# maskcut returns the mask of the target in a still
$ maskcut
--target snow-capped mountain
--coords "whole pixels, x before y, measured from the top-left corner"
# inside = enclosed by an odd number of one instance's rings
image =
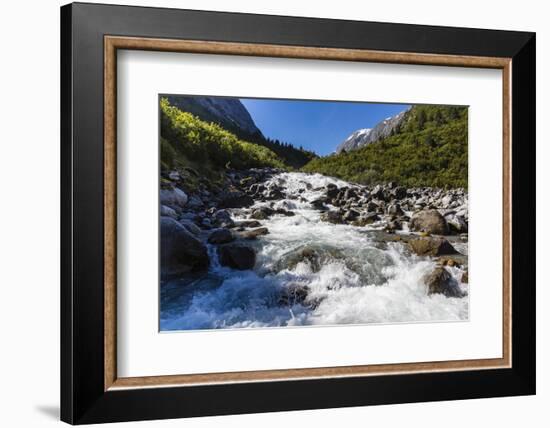
[[[364,146],[375,142],[383,138],[390,136],[393,130],[397,128],[402,123],[406,116],[407,110],[405,110],[394,116],[387,118],[380,122],[372,129],[367,128],[358,130],[354,132],[336,148],[336,153],[340,153],[344,151],[348,151],[355,150]]]
[[[345,140],[337,147],[336,152],[339,153],[344,150],[347,151],[353,150],[359,147],[363,142],[367,140],[373,128],[365,128],[363,129],[359,129],[354,132]]]

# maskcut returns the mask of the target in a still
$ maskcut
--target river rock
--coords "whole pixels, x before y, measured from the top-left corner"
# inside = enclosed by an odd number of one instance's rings
[[[257,239],[258,236],[261,236],[269,234],[269,231],[267,227],[261,227],[259,228],[254,229],[238,232],[237,235],[238,237],[243,239],[252,240]]]
[[[163,216],[171,217],[175,219],[177,219],[178,216],[177,212],[173,209],[165,205],[161,205],[160,210],[160,215]]]
[[[314,209],[321,210],[326,210],[328,209],[326,205],[325,205],[328,201],[327,197],[320,197],[316,199],[315,199],[312,201],[310,203]]]
[[[393,189],[392,188],[391,195],[392,197],[399,200],[403,199],[407,197],[407,189],[403,187],[397,187]]]
[[[375,223],[375,222],[380,220],[380,217],[375,213],[363,213],[359,218],[351,223],[355,226],[362,227]]]
[[[372,190],[370,193],[372,197],[381,200],[385,200],[385,193],[383,187],[380,185],[376,185]]]
[[[463,233],[467,233],[468,231],[468,225],[464,217],[459,215],[453,214],[446,217],[446,220],[451,231],[457,234]]]
[[[398,230],[400,230],[402,229],[402,225],[400,221],[396,220],[392,220],[388,221],[385,227],[385,230],[391,233],[393,233]]]
[[[342,217],[342,213],[340,211],[330,210],[332,211],[327,211],[321,214],[320,219],[327,222],[335,224],[344,224],[344,221]]]
[[[307,285],[296,283],[290,283],[283,287],[278,302],[279,306],[292,306],[298,304],[311,308],[317,307],[318,302],[308,302],[308,296],[310,293],[310,289]]]
[[[226,244],[218,247],[218,253],[221,265],[230,267],[235,269],[242,270],[252,269],[254,267],[256,260],[256,254],[253,248],[239,244]]]
[[[234,227],[235,224],[231,217],[231,216],[227,210],[223,209],[215,211],[212,217],[214,224],[219,227],[228,228]]]
[[[417,211],[412,217],[410,224],[410,229],[414,231],[420,231],[425,232],[431,234],[444,235],[448,234],[448,228],[447,223],[445,219],[437,210],[433,209]]]
[[[287,210],[283,208],[279,208],[275,210],[275,214],[277,214],[289,217],[294,216],[295,216],[295,213],[293,211]]]
[[[223,229],[218,229],[213,231],[209,236],[208,238],[208,242],[212,244],[222,244],[232,242],[235,238],[233,234],[230,230],[222,228]]]
[[[366,204],[366,208],[368,212],[374,213],[378,213],[380,210],[380,206],[376,203],[374,201],[370,201]]]
[[[186,209],[189,210],[199,210],[204,207],[204,203],[202,201],[199,197],[193,195],[189,197],[186,205]]]
[[[304,263],[308,265],[312,272],[318,272],[322,267],[325,264],[335,260],[345,260],[345,257],[341,250],[327,245],[312,244],[308,244],[294,249],[282,255],[275,265],[274,268],[277,272],[285,269],[292,270],[300,263]]]
[[[345,213],[342,217],[343,220],[347,222],[350,222],[358,218],[360,214],[359,212],[353,209],[349,209],[349,210],[345,212]]]
[[[444,255],[457,254],[456,250],[447,240],[443,238],[431,237],[417,237],[409,240],[409,245],[411,250],[416,254],[422,256],[440,256]]]
[[[251,228],[260,227],[261,225],[261,223],[259,221],[255,220],[243,220],[241,221],[236,221],[235,223],[235,227],[242,228]]]
[[[390,215],[401,216],[405,214],[402,209],[400,205],[401,204],[394,203],[387,205],[386,212]]]
[[[230,191],[223,194],[222,195],[218,205],[219,208],[237,208],[248,207],[254,204],[254,199],[250,196],[243,192],[239,191]]]
[[[452,256],[442,256],[444,257],[440,257],[437,261],[438,265],[444,266],[455,267],[461,267],[463,263],[459,259]]]
[[[207,269],[209,264],[209,259],[206,247],[199,239],[192,234],[182,225],[172,218],[163,216],[160,220],[161,238],[161,277],[167,279],[192,271],[202,271]]]
[[[181,219],[180,218],[179,223],[183,226],[191,233],[196,236],[200,236],[201,232],[201,229],[193,222],[189,220],[185,219]]]
[[[442,294],[448,297],[463,297],[464,293],[461,289],[457,282],[445,268],[441,267],[436,267],[432,272],[424,276],[423,280],[428,290],[428,294]]]
[[[274,211],[271,207],[264,206],[254,210],[250,216],[250,218],[258,220],[264,220],[269,218],[269,217],[275,213],[275,209]]]
[[[188,201],[188,197],[184,191],[176,187],[172,188],[160,189],[160,201],[161,205],[167,206],[180,213],[183,207],[184,208]]]
[[[328,199],[332,199],[336,198],[339,192],[339,191],[338,187],[334,184],[333,183],[329,183],[326,187],[326,191],[325,194]]]

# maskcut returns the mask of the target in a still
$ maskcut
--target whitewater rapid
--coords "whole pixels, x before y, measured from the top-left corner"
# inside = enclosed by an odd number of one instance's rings
[[[448,298],[441,294],[428,295],[422,278],[436,267],[436,260],[410,254],[401,242],[381,242],[376,236],[377,224],[366,227],[333,224],[320,221],[320,212],[314,209],[309,202],[321,196],[327,184],[333,183],[340,187],[351,184],[317,174],[283,173],[270,178],[286,188],[288,198],[275,202],[275,207],[294,211],[295,216],[274,215],[261,223],[269,229],[269,234],[250,242],[258,252],[254,270],[240,271],[220,266],[214,246],[209,246],[211,261],[209,272],[161,303],[160,330],[187,330],[216,328],[265,327],[320,325],[457,321],[468,319],[468,285],[459,283],[463,270],[453,267],[448,269],[466,293],[463,298]],[[301,304],[281,305],[279,301],[282,289],[296,286],[309,287],[308,301],[317,303],[313,305]],[[321,266],[313,266],[308,259],[289,264],[288,259],[302,248],[313,248],[323,254]],[[456,247],[462,253],[467,255],[467,243]],[[234,216],[235,221],[245,217]],[[267,203],[257,203],[256,208]]]

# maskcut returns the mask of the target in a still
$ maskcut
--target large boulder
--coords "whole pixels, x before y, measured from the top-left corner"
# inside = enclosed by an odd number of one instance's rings
[[[463,297],[464,293],[458,284],[458,283],[446,269],[442,267],[437,267],[431,272],[423,277],[423,281],[427,288],[428,294],[442,294],[448,297]]]
[[[213,231],[209,236],[208,238],[208,242],[212,244],[222,244],[232,242],[235,238],[233,234],[230,230],[222,228],[223,229],[218,229]]]
[[[177,212],[173,209],[165,205],[161,205],[160,210],[160,215],[163,216],[171,217],[175,219],[177,219],[178,216]]]
[[[417,237],[409,240],[409,245],[411,250],[416,254],[422,256],[439,256],[446,255],[457,254],[456,250],[447,240],[443,238],[431,237]]]
[[[160,203],[173,209],[178,212],[181,212],[182,208],[186,205],[188,201],[188,197],[184,191],[178,188],[174,187],[175,188],[166,188],[160,190]]]
[[[344,261],[346,258],[343,252],[337,248],[323,245],[307,244],[291,250],[281,256],[274,265],[274,270],[278,272],[285,269],[292,270],[300,263],[304,263],[309,266],[313,273],[321,270],[322,266],[336,260],[340,260]]]
[[[254,267],[256,260],[256,255],[254,249],[248,246],[237,244],[226,244],[218,247],[218,253],[221,265],[230,267],[235,269],[242,270],[252,269]]]
[[[189,220],[185,219],[181,219],[180,218],[179,223],[191,233],[196,236],[200,236],[201,232],[201,229],[193,222]]]
[[[254,204],[253,198],[245,193],[240,191],[228,191],[222,195],[218,205],[219,208],[237,208],[248,207]]]
[[[430,234],[443,235],[448,235],[448,226],[444,217],[435,209],[417,211],[413,216],[410,223],[410,229],[414,231],[422,231]]]
[[[209,263],[209,259],[206,246],[183,226],[172,218],[163,216],[160,220],[161,238],[161,277],[166,280],[191,271],[202,271],[207,270]]]

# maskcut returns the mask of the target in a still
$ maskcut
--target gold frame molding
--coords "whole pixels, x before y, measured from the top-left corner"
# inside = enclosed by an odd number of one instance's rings
[[[105,36],[104,41],[104,390],[131,388],[182,386],[205,384],[291,380],[314,378],[330,378],[413,373],[507,368],[511,367],[511,272],[511,180],[512,176],[511,149],[511,58],[446,55],[292,46],[205,41]],[[501,69],[503,81],[503,290],[502,358],[412,363],[255,371],[117,378],[116,337],[116,235],[117,220],[116,215],[116,122],[117,49],[252,56],[406,64],[450,66]]]

